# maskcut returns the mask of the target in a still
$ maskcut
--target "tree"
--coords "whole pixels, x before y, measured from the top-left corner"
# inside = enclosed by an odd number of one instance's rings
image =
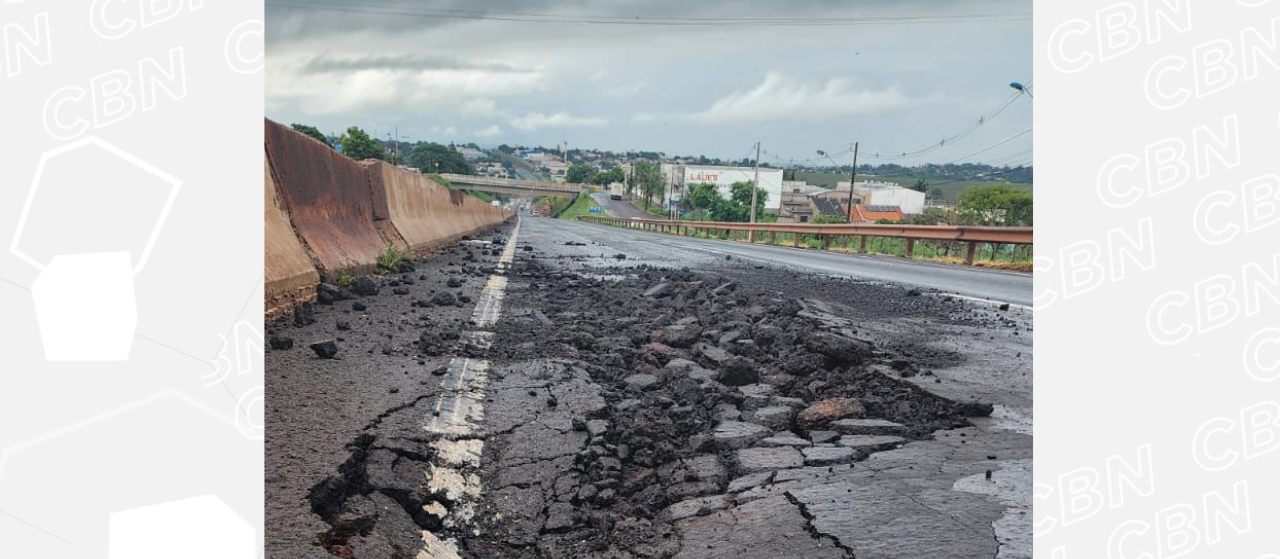
[[[332,145],[325,135],[316,128],[312,126],[298,123],[294,123],[290,126],[296,131],[302,133],[319,141],[331,147]]]
[[[358,127],[350,127],[340,140],[344,154],[357,161],[365,159],[386,159],[385,151],[380,143],[374,140],[366,133]]]
[[[419,142],[414,147],[409,157],[410,165],[425,173],[475,174],[460,152],[448,146],[432,142]]]
[[[699,211],[698,220],[705,220],[709,215],[712,220],[717,220],[724,207],[728,202],[720,193],[716,184],[699,183],[688,186],[685,200],[691,208]]]
[[[621,167],[616,166],[610,169],[611,170],[596,173],[591,182],[604,186],[606,186],[615,182],[624,182],[625,178],[625,174]]]
[[[972,187],[960,193],[957,203],[957,210],[966,224],[1015,226],[1020,225],[1032,225],[1033,217],[1033,197],[1030,190],[1007,184],[994,184]]]
[[[925,178],[917,179],[911,188],[919,192],[926,192],[928,188],[928,182]]]
[[[654,198],[659,196],[663,193],[664,187],[664,182],[661,175],[661,171],[658,164],[650,161],[638,161],[634,167],[635,181],[646,198],[652,203]]]
[[[569,183],[586,183],[593,182],[596,172],[594,168],[582,163],[574,163],[566,170],[565,177],[565,181]]]
[[[730,199],[733,203],[735,215],[739,218],[730,220],[746,222],[750,220],[751,212],[752,191],[755,186],[752,182],[734,182],[730,189]],[[758,220],[763,215],[768,193],[762,189],[756,189],[756,209],[755,214]]]
[[[922,213],[912,216],[911,223],[918,225],[947,225],[950,221],[948,213],[946,209],[935,207],[929,207],[924,209]]]
[[[934,188],[929,190],[928,197],[932,199],[940,199],[944,198],[944,194],[941,188]]]

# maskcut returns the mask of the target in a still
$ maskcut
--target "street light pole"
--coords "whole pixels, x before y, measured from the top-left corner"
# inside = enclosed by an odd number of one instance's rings
[[[757,193],[758,189],[759,177],[760,142],[758,140],[757,145],[757,150],[754,167],[754,174],[750,213],[750,222],[753,226],[756,221]],[[754,229],[748,230],[748,241],[754,243]]]
[[[856,172],[858,149],[858,142],[853,143],[853,165],[851,173],[851,180],[848,207],[849,214],[848,219],[849,223],[853,222],[854,207],[853,202],[853,195],[856,182]]]

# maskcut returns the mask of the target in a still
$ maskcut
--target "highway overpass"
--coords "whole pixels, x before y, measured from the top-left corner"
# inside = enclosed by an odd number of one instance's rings
[[[548,181],[497,178],[471,175],[450,174],[446,173],[438,175],[459,189],[480,191],[507,196],[551,196],[572,197],[589,188],[593,185],[576,183],[559,183]]]

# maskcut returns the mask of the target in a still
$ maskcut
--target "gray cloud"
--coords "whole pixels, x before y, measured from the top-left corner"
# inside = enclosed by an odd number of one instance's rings
[[[317,56],[309,60],[302,66],[301,71],[306,74],[342,73],[365,70],[421,71],[430,70],[474,70],[515,71],[516,69],[508,65],[499,63],[474,63],[451,57],[414,54],[354,56],[342,57],[327,54]]]
[[[816,149],[840,148],[855,140],[885,153],[915,150],[954,132],[1009,96],[1008,81],[1031,79],[1031,23],[1029,19],[803,27],[746,25],[726,22],[692,26],[611,25],[523,22],[445,18],[439,14],[463,15],[584,17],[751,18],[856,18],[1030,13],[1029,3],[1019,0],[868,0],[855,3],[837,0],[690,2],[686,0],[529,0],[419,2],[385,0],[340,4],[335,0],[313,2],[374,14],[289,7],[301,0],[267,0],[267,116],[285,121],[312,123],[329,132],[355,125],[384,130],[395,126],[419,139],[545,144],[568,141],[575,145],[739,157],[756,138],[776,157],[810,158]],[[961,143],[932,153],[936,162],[971,152],[1031,126],[1030,100],[1013,107]],[[1031,135],[985,154],[993,159],[1030,148]]]

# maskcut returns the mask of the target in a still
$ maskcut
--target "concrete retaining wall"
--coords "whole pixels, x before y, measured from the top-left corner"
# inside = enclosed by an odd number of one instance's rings
[[[267,119],[263,135],[267,159],[264,176],[266,244],[265,265],[265,296],[267,313],[287,308],[296,302],[313,298],[319,278],[347,269],[370,271],[387,243],[419,253],[504,222],[513,215],[473,197],[441,186],[424,176],[377,161],[355,162],[313,139]]]
[[[418,253],[435,248],[461,237],[495,225],[510,217],[509,213],[476,198],[440,185],[424,175],[407,171],[379,162],[374,165],[380,172],[385,189],[391,220],[412,251]]]
[[[264,164],[264,237],[265,241],[264,298],[265,309],[267,313],[292,306],[295,302],[309,300],[315,296],[319,275],[311,259],[298,239],[287,216],[281,208],[270,166],[267,160]]]
[[[364,166],[338,153],[322,143],[274,122],[267,121],[265,132],[266,148],[272,164],[279,193],[291,218],[295,230],[308,248],[322,272],[370,266],[388,242],[400,240],[395,237],[385,238],[375,224],[374,200]]]

